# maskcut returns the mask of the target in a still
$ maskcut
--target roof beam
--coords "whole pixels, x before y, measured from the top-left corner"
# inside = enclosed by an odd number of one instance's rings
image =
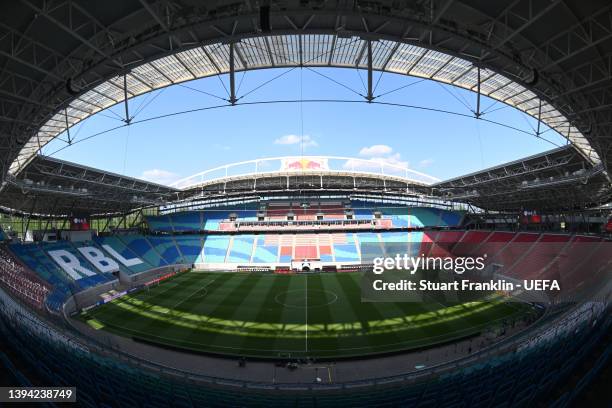
[[[64,31],[95,52],[106,59],[115,63],[119,67],[123,68],[123,64],[114,59],[108,54],[73,30],[72,28],[67,26],[52,16],[44,9],[39,8],[28,0],[19,0],[23,3],[39,14],[43,16],[57,27]],[[70,3],[68,6],[70,7]]]

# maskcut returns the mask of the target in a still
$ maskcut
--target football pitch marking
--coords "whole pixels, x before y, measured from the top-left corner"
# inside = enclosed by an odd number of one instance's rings
[[[142,331],[115,324],[109,324],[106,326],[116,328],[131,333],[137,334],[141,339],[145,339],[153,337],[168,341],[160,343],[173,346],[177,343],[185,343],[201,347],[202,343],[181,339],[171,338]],[[410,339],[389,343],[379,346],[381,348],[390,346],[411,345],[416,341],[415,346],[421,347],[419,344],[424,340],[443,338],[447,336],[446,334],[438,334],[440,335],[421,336],[416,340],[410,340]],[[267,353],[272,350],[246,347],[238,347],[223,345],[214,345],[214,348],[218,348],[230,350],[252,351],[256,352]],[[510,317],[518,316],[523,313],[518,312],[511,315],[491,320],[488,322],[471,326],[477,328],[490,326],[490,324],[500,322]],[[378,347],[369,345],[367,346],[358,346],[337,348],[336,351],[357,351],[362,350],[377,349]],[[279,353],[290,353],[304,351],[299,349],[275,349],[274,351]],[[449,338],[451,341],[455,339],[462,339],[464,335]],[[461,333],[466,330],[456,330],[452,333]],[[377,353],[386,353],[387,351],[383,350]],[[198,352],[199,348],[193,348]],[[326,350],[314,350],[317,351],[328,351]],[[406,352],[411,352],[409,348]]]
[[[174,336],[168,332],[160,336],[155,326],[134,328],[124,322],[121,314],[106,315],[104,307],[88,314],[106,325],[109,331],[142,339],[187,349],[223,354],[225,349],[228,355],[239,356],[269,357],[281,353],[290,353],[296,357],[312,355],[323,358],[337,358],[360,355],[373,355],[386,352],[425,346],[444,340],[449,341],[463,337],[467,334],[521,314],[526,309],[513,305],[505,316],[479,323],[473,322],[467,327],[450,327],[443,333],[417,333],[397,339],[386,339],[381,345],[376,342],[364,345],[350,344],[324,344],[326,338],[337,338],[338,333],[347,333],[347,337],[364,336],[377,336],[386,333],[432,327],[445,322],[457,321],[469,315],[495,307],[495,298],[492,303],[479,301],[469,302],[461,306],[462,311],[457,310],[458,306],[450,306],[434,312],[421,312],[407,315],[409,319],[401,318],[407,325],[395,327],[399,317],[392,317],[376,320],[367,320],[372,331],[365,332],[357,327],[342,328],[343,323],[331,324],[310,324],[311,313],[319,313],[319,308],[340,301],[337,291],[327,290],[314,284],[319,280],[308,282],[310,275],[290,277],[304,287],[291,290],[277,289],[271,301],[282,307],[295,308],[295,322],[284,322],[273,323],[245,321],[174,310],[185,301],[210,297],[210,289],[205,289],[222,277],[212,273],[209,279],[191,279],[186,275],[165,283],[168,287],[160,288],[140,296],[136,295],[114,301],[115,305],[150,320],[177,327],[182,330],[192,330],[242,337],[245,342],[241,345],[228,344],[222,340],[212,342],[186,336]],[[165,293],[173,290],[182,291],[187,288],[191,289],[188,295],[173,306],[162,306]],[[261,343],[267,347],[256,347],[265,338],[281,339],[280,343]],[[300,307],[304,307],[303,322],[299,323]],[[285,336],[288,341],[296,341],[293,345],[281,341]],[[315,348],[310,344],[313,340],[314,327]],[[190,286],[197,286],[195,292]],[[299,337],[303,340],[300,348]],[[161,304],[154,304],[158,299]],[[252,336],[254,344],[249,341]],[[270,276],[273,280],[279,277]],[[434,298],[439,305],[444,306]]]
[[[296,290],[284,291],[276,293],[274,300],[276,303],[284,307],[295,308],[314,308],[332,305],[338,301],[339,297],[335,292],[330,290],[306,289],[304,297],[294,297],[295,303],[288,302],[288,300],[282,301],[280,299],[283,295],[287,295],[288,298],[291,298],[291,294],[296,294],[301,295],[303,291],[299,289]],[[309,298],[308,294],[315,294],[320,293],[324,294],[324,299],[318,302],[315,300],[313,305],[313,299],[310,299],[310,305],[309,302]],[[303,301],[305,304],[300,304],[296,301]]]

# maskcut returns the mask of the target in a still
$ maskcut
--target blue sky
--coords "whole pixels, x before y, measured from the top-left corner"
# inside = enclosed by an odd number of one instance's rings
[[[87,139],[91,135],[122,124],[117,117],[125,115],[123,105],[116,106],[83,122],[72,129],[71,134],[77,143],[69,147],[58,139],[42,149],[44,154],[127,175],[167,183],[224,164],[266,157],[300,155],[303,143],[305,155],[328,155],[370,158],[403,165],[441,179],[453,177],[550,149],[556,146],[530,135],[482,121],[443,113],[399,107],[360,103],[276,103],[228,107],[178,115],[136,124]],[[273,69],[236,74],[242,102],[307,99],[357,100],[361,98],[354,91],[364,94],[365,72],[354,69],[317,69],[318,73],[328,76],[352,89],[348,89],[310,70],[300,68],[291,70]],[[385,73],[380,79],[377,72],[374,79],[378,84],[374,95],[379,95],[407,85],[412,85],[380,97],[377,101],[424,106],[468,114],[475,108],[476,94],[427,80]],[[166,88],[130,101],[130,111],[136,121],[170,113],[219,105],[225,102],[202,92],[226,97],[227,76],[202,79]],[[529,131],[536,127],[535,121],[514,109],[483,97],[481,108],[490,111],[483,117]],[[552,130],[543,135],[559,146],[566,141]]]

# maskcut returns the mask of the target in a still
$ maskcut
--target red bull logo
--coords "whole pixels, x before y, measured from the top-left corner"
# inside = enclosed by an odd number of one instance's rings
[[[315,170],[325,170],[328,168],[326,159],[295,158],[288,158],[283,160],[282,169],[280,170],[287,171]]]

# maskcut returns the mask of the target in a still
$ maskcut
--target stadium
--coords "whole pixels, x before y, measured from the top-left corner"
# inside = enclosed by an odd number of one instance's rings
[[[608,406],[612,400],[605,383],[609,377],[612,271],[612,159],[612,7],[604,1],[424,1],[220,0],[211,2],[138,0],[102,2],[24,0],[0,6],[0,161],[2,165],[0,205],[0,387],[73,387],[72,402],[84,407],[409,406],[427,407],[498,406]],[[304,152],[318,143],[304,133],[304,105],[343,106],[358,112],[351,122],[377,121],[360,113],[382,108],[401,118],[409,112],[483,123],[500,132],[517,132],[538,140],[537,151],[509,160],[462,173],[449,164],[449,178],[427,175],[425,158],[418,171],[372,136],[371,150],[384,151],[384,156],[321,154]],[[196,174],[166,182],[127,175],[126,162],[146,157],[153,135],[129,154],[127,134],[122,172],[110,172],[97,165],[107,151],[77,150],[77,161],[61,155],[94,139],[119,156],[113,132],[153,132],[153,122],[165,139],[150,161],[180,165],[201,148]],[[297,106],[299,136],[275,140],[274,145],[294,145],[301,150],[264,156],[248,144],[254,127],[270,128],[283,121],[284,109],[241,125],[243,110]],[[384,98],[422,81],[444,92],[458,107],[468,102],[468,113],[407,100]],[[224,147],[213,122],[234,116],[245,131],[241,153]],[[299,71],[298,96],[250,100],[247,96]],[[178,137],[193,114],[204,114],[192,122],[208,137],[198,145],[181,144]],[[322,96],[306,97],[302,71],[313,74],[333,88]],[[13,402],[63,404],[62,398],[0,395],[0,407]],[[212,105],[185,106],[176,89],[218,99]],[[377,91],[383,75],[417,80],[385,92]],[[432,135],[397,137],[415,151],[434,140]],[[493,113],[506,108],[523,118],[530,131]],[[144,119],[140,112],[160,104],[163,91],[171,94],[170,103]],[[225,94],[220,98],[203,85],[212,83]],[[413,279],[424,286],[407,296]],[[397,262],[383,272],[376,269],[395,258]],[[158,123],[178,117],[170,129]],[[340,147],[348,152],[357,134]]]

